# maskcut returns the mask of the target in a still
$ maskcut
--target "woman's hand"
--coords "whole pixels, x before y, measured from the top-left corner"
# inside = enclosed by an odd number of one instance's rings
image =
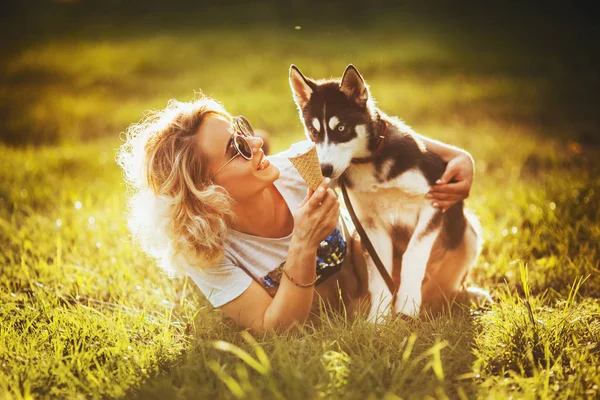
[[[326,178],[316,191],[309,189],[307,195],[294,213],[294,240],[300,240],[306,245],[316,249],[320,243],[330,235],[337,225],[339,216],[339,203],[333,189],[327,187],[331,179]]]
[[[433,205],[440,208],[445,212],[449,208],[458,202],[467,198],[469,195],[473,179],[474,169],[474,161],[470,154],[466,152],[462,152],[451,159],[448,163],[445,172],[431,189],[425,197],[434,201]]]

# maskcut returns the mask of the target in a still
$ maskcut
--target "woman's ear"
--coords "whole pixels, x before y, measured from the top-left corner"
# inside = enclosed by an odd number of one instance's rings
[[[292,64],[290,67],[289,80],[293,95],[294,100],[301,110],[307,104],[311,97],[313,92],[313,83],[306,78],[304,76],[296,66]]]

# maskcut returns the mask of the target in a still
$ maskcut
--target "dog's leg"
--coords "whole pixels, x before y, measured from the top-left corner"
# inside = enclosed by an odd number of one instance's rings
[[[443,255],[434,260],[431,260],[428,266],[427,275],[429,279],[424,283],[422,289],[423,301],[423,305],[432,311],[438,311],[443,307],[446,301],[452,301],[460,290],[463,281],[469,272],[480,252],[482,244],[482,240],[479,225],[475,216],[469,218],[464,234],[463,240],[457,248],[451,250],[445,251]],[[437,246],[443,246],[439,242]]]
[[[371,304],[367,319],[371,322],[376,323],[381,323],[392,310],[392,294],[389,290],[382,276],[368,252],[365,252],[367,256],[368,288]],[[365,229],[379,257],[390,275],[392,271],[393,251],[392,239],[387,231],[380,227],[378,228]]]
[[[369,300],[370,304],[367,316],[367,320],[373,323],[379,323],[384,321],[386,316],[392,311],[392,305],[393,297],[378,269],[367,250],[365,249],[362,253],[364,256],[364,261],[366,273],[358,278],[362,280],[360,285],[361,289],[361,297],[365,300]],[[391,276],[393,261],[393,243],[390,231],[383,226],[381,220],[373,218],[373,213],[371,209],[364,207],[354,191],[350,190],[348,192],[350,200],[355,207],[356,214],[359,221],[362,221],[362,225],[370,241],[387,271]],[[366,193],[362,195],[368,196],[373,194]],[[364,244],[361,244],[364,249]],[[367,311],[363,309],[360,311]]]
[[[421,289],[427,266],[433,246],[440,232],[441,224],[437,224],[437,226],[430,226],[430,222],[438,211],[436,208],[426,205],[421,209],[416,226],[402,259],[401,281],[394,305],[395,312],[402,313],[411,316],[416,316],[420,310],[422,296]]]

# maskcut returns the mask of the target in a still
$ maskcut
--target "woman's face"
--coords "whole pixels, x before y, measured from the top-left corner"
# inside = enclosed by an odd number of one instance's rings
[[[280,170],[274,165],[270,165],[266,168],[259,170],[258,165],[264,155],[262,150],[263,140],[257,137],[244,137],[253,149],[253,156],[249,161],[238,154],[233,160],[223,167],[237,152],[231,141],[234,130],[232,124],[225,118],[217,115],[213,115],[205,119],[196,135],[199,148],[199,154],[203,154],[208,160],[208,169],[214,183],[225,188],[231,197],[236,200],[240,200],[251,197],[261,192],[275,181],[279,176]],[[213,176],[218,169],[217,175]]]

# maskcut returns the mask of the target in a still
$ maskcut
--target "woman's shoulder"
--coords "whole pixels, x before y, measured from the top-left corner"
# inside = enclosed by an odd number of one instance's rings
[[[202,268],[189,266],[186,270],[187,274],[214,307],[219,307],[231,301],[237,297],[250,286],[252,279],[242,268],[237,265],[235,260],[230,256],[226,250],[223,258],[219,261],[209,266]]]

